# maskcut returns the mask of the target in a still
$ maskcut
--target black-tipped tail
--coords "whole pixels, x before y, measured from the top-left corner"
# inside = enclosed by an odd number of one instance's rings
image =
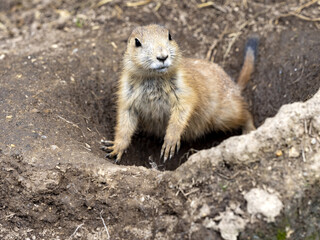
[[[254,70],[254,64],[256,60],[258,52],[259,39],[257,36],[253,36],[248,39],[245,47],[244,62],[237,82],[239,86],[243,89],[244,89],[247,83],[250,79],[251,75]]]
[[[252,36],[254,37],[250,37],[247,41],[245,47],[245,56],[248,51],[249,50],[253,51],[255,59],[256,59],[258,52],[259,38],[256,36]]]

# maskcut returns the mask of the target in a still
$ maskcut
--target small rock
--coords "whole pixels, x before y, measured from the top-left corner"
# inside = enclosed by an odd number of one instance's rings
[[[276,194],[271,194],[266,191],[262,189],[256,188],[254,188],[244,195],[244,197],[246,200],[248,204],[247,205],[247,210],[251,215],[261,214],[266,217],[266,221],[268,222],[272,222],[276,219],[274,218],[279,215],[282,208],[283,208],[283,204],[282,203]]]
[[[311,139],[311,144],[313,145],[317,143],[317,140],[314,138]]]
[[[275,154],[276,154],[277,157],[279,157],[283,155],[282,151],[281,150],[277,150]]]
[[[289,151],[289,157],[294,157],[292,158],[299,157],[300,153],[295,147],[292,147]]]
[[[78,52],[78,48],[74,48],[76,49],[73,49],[72,54],[76,54]]]
[[[204,222],[203,220],[203,225],[207,228],[212,228],[210,229],[218,230],[217,224],[215,223],[213,219],[209,218],[205,218]]]
[[[292,234],[293,232],[294,234],[294,230],[287,226],[285,229],[286,231],[286,239],[290,239],[290,237]]]
[[[243,231],[246,225],[246,220],[245,220],[239,216],[234,214],[234,212],[229,209],[222,213],[220,213],[221,220],[217,226],[220,232],[223,239],[228,240],[236,240],[240,232]]]
[[[35,108],[30,111],[32,113],[37,113],[41,112],[37,109]]]
[[[51,150],[55,150],[59,148],[58,147],[57,145],[52,145],[50,146]]]
[[[206,204],[205,204],[201,207],[199,215],[202,219],[202,217],[206,217],[210,214],[211,210],[210,212],[210,207]]]

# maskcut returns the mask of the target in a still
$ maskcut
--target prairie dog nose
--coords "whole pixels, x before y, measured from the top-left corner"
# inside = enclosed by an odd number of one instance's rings
[[[159,61],[164,63],[165,61],[168,57],[168,55],[160,55],[162,56],[158,56],[157,58]]]
[[[168,57],[168,52],[165,46],[161,45],[160,45],[157,52],[156,56],[157,60],[163,63],[165,62],[165,61]]]

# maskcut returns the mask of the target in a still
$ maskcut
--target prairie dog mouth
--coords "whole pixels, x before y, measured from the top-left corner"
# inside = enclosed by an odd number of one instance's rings
[[[163,72],[167,71],[167,70],[169,66],[160,66],[162,67],[155,68],[153,69],[159,72]]]
[[[157,62],[153,62],[150,66],[149,64],[149,69],[153,70],[157,72],[165,72],[169,69],[172,64],[170,59],[167,59],[169,60],[165,60],[167,61],[163,63]]]
[[[155,69],[158,70],[167,69],[169,67],[167,66],[162,66]]]

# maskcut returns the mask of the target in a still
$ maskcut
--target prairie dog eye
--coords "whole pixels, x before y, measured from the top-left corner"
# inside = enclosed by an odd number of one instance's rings
[[[169,32],[168,37],[169,41],[173,40],[172,39],[171,34]]]
[[[141,47],[142,46],[140,41],[136,38],[135,39],[135,46],[137,47]]]

